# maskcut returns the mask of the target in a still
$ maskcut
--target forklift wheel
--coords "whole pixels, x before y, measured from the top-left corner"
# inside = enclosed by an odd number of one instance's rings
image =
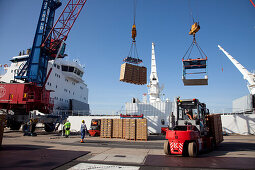
[[[171,154],[170,149],[169,141],[167,140],[165,140],[164,145],[164,152],[166,155],[170,155]]]
[[[197,146],[195,142],[192,142],[188,144],[188,153],[190,157],[196,157],[197,155]]]

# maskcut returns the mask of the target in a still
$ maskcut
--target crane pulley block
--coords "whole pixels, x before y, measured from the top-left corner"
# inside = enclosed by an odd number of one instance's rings
[[[135,43],[135,39],[137,34],[136,30],[136,26],[137,25],[133,24],[132,29],[132,38]]]
[[[189,34],[190,35],[194,35],[200,30],[200,26],[198,22],[195,22],[191,27]]]

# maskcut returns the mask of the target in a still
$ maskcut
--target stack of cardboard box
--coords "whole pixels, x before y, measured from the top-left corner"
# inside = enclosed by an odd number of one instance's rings
[[[139,67],[139,75],[140,73],[139,77],[139,81],[141,85],[146,84],[147,84],[147,68],[145,67]]]
[[[112,128],[113,130],[112,125],[113,120],[111,119],[101,119],[101,124],[100,137],[111,138],[112,136]]]
[[[124,119],[123,122],[123,136],[124,134],[123,138],[133,140],[137,139],[136,138],[136,119]]]
[[[147,119],[137,119],[136,122],[136,139],[139,140],[146,140],[148,139],[147,126],[148,128],[147,123]]]
[[[120,81],[121,81],[134,84],[141,85],[147,84],[147,68],[145,67],[134,65],[126,63],[125,63],[121,65],[120,77]]]
[[[134,140],[136,139],[136,119],[130,119],[130,124],[129,135],[129,139]]]
[[[113,119],[113,132],[112,137],[117,138],[122,138],[123,136],[123,119]]]
[[[146,140],[148,139],[147,128],[147,119],[101,119],[101,128],[100,137],[110,138],[110,137],[127,139],[130,140],[137,140],[135,139],[142,140]]]
[[[123,119],[123,138],[125,139],[129,139],[130,137],[130,132],[129,134],[130,128],[130,119]]]
[[[215,140],[215,144],[217,145],[223,141],[222,124],[221,120],[221,116],[217,114],[213,114],[215,115],[208,115],[207,124],[209,128],[209,132],[211,136],[213,136]]]

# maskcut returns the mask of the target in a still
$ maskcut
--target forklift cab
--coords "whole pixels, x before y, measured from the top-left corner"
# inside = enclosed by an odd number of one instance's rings
[[[197,128],[201,133],[201,134],[204,133],[205,129],[205,117],[207,113],[208,115],[208,109],[206,109],[206,105],[204,103],[200,103],[198,99],[190,99],[182,100],[178,99],[177,102],[177,119],[176,124],[177,126],[192,125],[196,126]]]
[[[101,120],[99,119],[92,119],[91,122],[91,130],[100,130],[101,122]]]

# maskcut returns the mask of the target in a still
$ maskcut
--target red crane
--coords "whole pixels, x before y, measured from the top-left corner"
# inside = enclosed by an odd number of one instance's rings
[[[50,74],[51,68],[47,76],[47,72],[48,60],[53,59],[59,54],[60,58],[64,56],[65,49],[63,45],[70,31],[81,11],[87,0],[69,0],[63,11],[53,27],[52,27],[54,19],[55,11],[62,4],[57,0],[43,0],[40,16],[38,22],[32,49],[27,62],[20,72],[15,78],[25,80],[24,83],[2,83],[0,86],[4,91],[4,95],[0,96],[0,109],[8,110],[12,110],[15,114],[6,116],[9,121],[9,126],[14,130],[18,130],[22,124],[26,123],[29,119],[29,113],[34,110],[37,110],[46,114],[52,113],[53,103],[50,97],[50,91],[45,89],[45,84]],[[42,122],[53,127],[54,123],[50,122]],[[29,80],[28,73],[33,73],[31,77]]]
[[[42,47],[45,47],[45,44],[47,44],[47,42],[50,42],[50,46],[46,48],[51,55],[51,57],[55,58],[60,48],[62,43],[66,40],[71,29],[80,13],[87,0],[69,0],[69,1],[64,9],[53,27],[43,43],[42,42]],[[63,48],[59,55],[61,55],[58,57],[63,57],[64,51],[64,46]]]

